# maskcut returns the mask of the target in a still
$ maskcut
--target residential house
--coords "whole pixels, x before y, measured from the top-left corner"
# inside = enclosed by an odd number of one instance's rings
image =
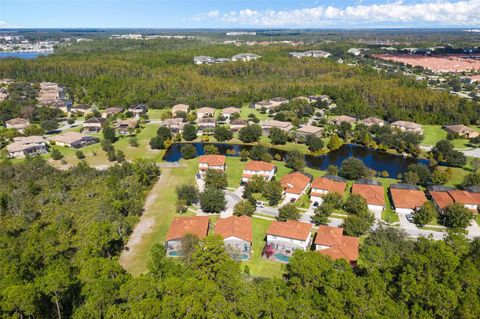
[[[458,203],[463,205],[467,208],[475,212],[477,212],[480,204],[480,195],[479,197],[477,193],[471,193],[466,191],[458,190],[453,190],[448,192],[448,193],[452,198],[455,203]]]
[[[226,119],[227,122],[230,122],[230,118],[232,115],[237,113],[238,114],[240,113],[239,109],[234,107],[226,107],[228,108],[224,108],[221,112],[222,116]]]
[[[25,132],[24,131],[30,124],[29,120],[28,120],[21,118],[16,118],[8,120],[5,122],[7,130],[9,128],[14,129],[20,132],[21,133]]]
[[[354,183],[352,187],[352,194],[357,194],[361,196],[366,200],[369,210],[373,212],[382,212],[385,208],[385,195],[383,186],[373,183]]]
[[[267,242],[263,252],[264,258],[271,259],[287,263],[295,250],[301,250],[306,251],[310,245],[312,224],[289,220],[284,222],[280,221],[273,221],[270,225],[267,231]]]
[[[274,108],[279,106],[285,104],[289,103],[289,100],[285,98],[281,97],[277,97],[269,99],[269,102],[272,103]]]
[[[246,62],[259,59],[261,56],[255,54],[249,53],[240,53],[242,54],[237,54],[233,56],[232,56],[231,60],[234,61],[242,61]]]
[[[474,130],[467,126],[463,125],[448,125],[444,127],[447,132],[466,138],[472,138],[479,137],[480,133]]]
[[[197,118],[200,119],[209,117],[213,117],[215,112],[215,109],[210,107],[202,107],[197,110]]]
[[[439,212],[441,212],[449,205],[454,203],[453,199],[448,192],[449,191],[430,191],[429,194],[431,197],[433,203]]]
[[[47,138],[50,144],[53,144],[65,147],[79,148],[93,144],[99,142],[99,139],[95,137],[76,132],[68,132],[53,136]]]
[[[359,123],[364,125],[368,127],[375,125],[381,126],[381,127],[385,125],[386,123],[385,121],[374,117],[370,117],[359,121]]]
[[[53,105],[64,97],[63,88],[60,87],[57,83],[45,82],[41,82],[40,85],[40,90],[38,96],[38,100],[39,104],[52,106]]]
[[[194,56],[193,59],[194,64],[198,65],[207,64],[214,64],[216,61],[216,59],[212,57],[208,56]]]
[[[225,249],[233,259],[238,260],[245,261],[250,259],[253,239],[253,231],[251,218],[247,216],[229,216],[231,217],[218,219],[215,225],[215,234],[221,235],[224,241]]]
[[[261,123],[263,131],[268,134],[269,133],[271,128],[277,128],[285,132],[288,132],[293,129],[293,125],[289,122],[286,122],[274,120],[267,120]]]
[[[135,118],[139,118],[143,115],[147,114],[148,108],[145,104],[139,104],[129,108],[128,111],[129,112],[133,114]]]
[[[310,51],[298,52],[290,52],[289,55],[291,57],[298,58],[298,59],[307,57],[322,58],[327,58],[331,55],[329,52],[318,50],[308,50]]]
[[[139,127],[139,120],[135,118],[133,119],[128,119],[117,122],[116,126],[117,130],[120,135],[128,135],[132,134],[135,130],[135,129]]]
[[[420,190],[416,187],[411,185],[401,184],[395,184],[390,186],[390,194],[395,211],[398,214],[406,215],[412,213],[423,205],[427,200],[423,191]]]
[[[190,110],[190,109],[189,105],[183,104],[177,104],[172,107],[172,113],[174,117],[177,116],[177,112],[182,112],[188,114]]]
[[[265,109],[268,110],[273,109],[276,105],[273,103],[267,100],[264,100],[254,103],[254,108],[257,110]]]
[[[310,135],[311,136],[322,137],[322,133],[323,129],[322,128],[310,125],[305,125],[296,130],[296,134],[297,138],[305,138]]]
[[[77,104],[79,105],[75,105],[68,108],[68,112],[73,113],[79,113],[84,115],[93,113],[92,112],[92,109],[90,105],[84,104]]]
[[[271,180],[274,176],[276,171],[276,167],[274,164],[262,161],[250,161],[245,165],[242,176],[242,182],[247,183],[251,177],[256,175],[261,176],[267,180]]]
[[[6,89],[0,88],[0,102],[2,102],[7,99],[8,95],[8,93]]]
[[[123,112],[123,108],[117,107],[111,107],[106,109],[105,109],[103,113],[102,112],[102,117],[107,118],[112,116],[114,117]]]
[[[229,125],[231,130],[235,132],[238,131],[244,127],[246,127],[248,124],[248,122],[244,120],[240,119],[236,119],[236,120],[231,121]]]
[[[226,168],[226,156],[222,155],[203,155],[199,157],[199,173],[203,173],[209,169],[219,170],[220,171],[225,172]]]
[[[45,139],[41,136],[29,136],[27,137],[15,137],[13,142],[6,147],[9,157],[22,157],[34,155],[47,153],[47,149]]]
[[[340,177],[336,176],[326,176],[322,177],[318,177],[314,178],[311,186],[310,199],[313,203],[321,204],[323,201],[322,197],[327,194],[331,192],[335,192],[343,196],[345,189],[347,185],[346,180]]]
[[[320,225],[317,232],[314,242],[315,250],[321,254],[329,257],[334,260],[343,259],[350,263],[352,266],[356,265],[356,261],[358,260],[359,250],[359,240],[357,237],[347,236],[343,235],[343,228],[332,227],[323,225]]]
[[[285,197],[290,200],[298,200],[302,195],[306,193],[310,185],[312,178],[303,173],[298,172],[294,172],[283,176],[280,181],[281,184],[284,190]]]
[[[83,125],[82,132],[91,133],[97,133],[101,131],[104,123],[106,122],[106,118],[100,118],[94,117],[84,121]]]
[[[216,121],[214,118],[210,118],[206,117],[205,118],[201,118],[197,120],[198,132],[199,135],[206,134],[213,134],[213,130],[216,126]]]
[[[174,218],[167,233],[166,238],[166,250],[167,256],[174,257],[182,257],[182,239],[188,234],[194,235],[200,239],[207,237],[209,226],[209,216],[192,216],[190,217],[178,217]]]
[[[344,115],[340,115],[342,116],[335,116],[329,120],[331,121],[330,122],[336,125],[340,125],[343,121],[344,122],[352,124],[356,122],[357,120],[356,118]]]
[[[393,128],[396,128],[400,130],[400,131],[404,131],[416,133],[423,134],[423,130],[421,125],[413,122],[403,121],[396,121],[390,124]]]
[[[184,121],[183,123],[183,118],[173,118],[171,119],[166,119],[161,122],[160,125],[161,126],[169,128],[173,133],[180,133],[182,132],[185,125]]]

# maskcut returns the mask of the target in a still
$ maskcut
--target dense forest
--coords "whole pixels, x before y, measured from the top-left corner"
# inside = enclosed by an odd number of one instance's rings
[[[126,106],[137,103],[145,103],[154,108],[170,107],[175,103],[185,102],[195,107],[204,106],[222,107],[249,103],[277,96],[291,98],[302,95],[329,94],[338,106],[334,112],[362,118],[375,115],[390,120],[412,120],[422,124],[475,123],[479,116],[479,105],[444,92],[431,91],[413,79],[394,74],[379,73],[371,68],[353,67],[338,63],[333,59],[289,59],[288,54],[292,47],[281,45],[245,47],[238,47],[227,45],[211,45],[207,41],[196,40],[155,40],[149,41],[121,40],[96,40],[60,48],[57,54],[33,60],[8,59],[0,62],[0,78],[6,77],[27,81],[53,81],[65,85],[76,103],[94,103],[101,108],[115,105]],[[192,57],[196,55],[208,55],[216,57],[229,57],[240,52],[252,52],[263,56],[259,61],[246,63],[240,62],[206,66],[193,65]],[[332,52],[345,52],[344,48],[332,45]],[[310,47],[294,47],[301,51]]]
[[[210,236],[195,245],[187,261],[181,262],[166,258],[163,247],[159,244],[153,249],[148,273],[139,277],[131,277],[119,265],[118,256],[141,210],[144,194],[158,175],[157,169],[148,162],[124,163],[101,173],[83,164],[65,172],[57,171],[40,159],[30,159],[16,166],[6,163],[0,165],[0,276],[0,318],[69,318],[350,318],[480,318],[480,240],[469,241],[461,234],[452,233],[442,242],[424,238],[414,241],[406,239],[397,228],[378,229],[367,237],[361,248],[359,265],[353,269],[344,261],[333,261],[315,252],[297,252],[285,268],[284,277],[280,279],[251,278],[247,268],[232,260],[224,250],[222,239]]]

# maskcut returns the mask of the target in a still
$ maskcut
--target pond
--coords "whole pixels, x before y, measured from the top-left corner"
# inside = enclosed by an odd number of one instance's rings
[[[50,52],[41,52],[33,51],[29,51],[27,52],[0,52],[0,60],[6,58],[11,58],[30,59],[34,59],[40,56],[45,56],[50,54]]]
[[[401,156],[363,147],[358,145],[348,144],[343,146],[339,149],[320,156],[305,155],[305,162],[307,167],[320,170],[325,170],[330,164],[339,167],[344,160],[351,157],[355,157],[363,161],[367,167],[379,172],[383,171],[387,171],[390,177],[395,178],[400,174],[406,172],[409,165],[417,163],[428,164],[428,160]],[[241,150],[249,150],[253,147],[249,145],[228,144],[218,143],[210,143],[218,148],[220,154],[227,155],[227,151],[235,151],[235,155],[229,156],[238,156]],[[181,148],[183,144],[175,144],[169,148],[164,156],[163,160],[170,162],[175,162],[181,159]],[[204,146],[209,144],[199,143],[191,143],[196,149],[198,155],[204,155]],[[288,152],[271,148],[268,150],[272,156],[278,154],[284,158]]]

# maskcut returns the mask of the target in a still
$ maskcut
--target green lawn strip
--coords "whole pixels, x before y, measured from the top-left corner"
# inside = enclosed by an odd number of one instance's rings
[[[383,212],[382,213],[382,220],[386,221],[390,223],[397,222],[399,222],[399,218],[392,208],[392,204],[388,195],[388,189],[392,183],[393,184],[398,183],[398,180],[391,178],[374,178],[377,180],[381,182],[384,188],[385,204],[385,208]]]
[[[237,188],[240,184],[243,171],[244,168],[247,162],[242,162],[239,157],[227,157],[226,161],[227,165],[227,171],[226,169],[228,184],[228,186],[233,188]]]
[[[251,277],[274,277],[279,278],[282,276],[283,270],[282,264],[278,262],[267,261],[262,258],[261,254],[266,242],[265,238],[268,228],[272,221],[258,218],[252,218],[253,230],[253,242],[252,251],[253,249],[252,259],[248,262],[242,262],[243,265],[248,265]]]
[[[164,243],[167,231],[173,218],[177,216],[176,212],[176,194],[175,192],[176,186],[183,184],[195,184],[194,177],[198,167],[198,160],[195,159],[187,161],[182,160],[180,163],[187,164],[187,167],[177,168],[167,168],[162,170],[162,174],[165,174],[163,183],[156,188],[158,192],[154,201],[149,210],[144,212],[144,215],[155,219],[151,226],[152,231],[143,235],[142,240],[135,248],[136,252],[135,257],[126,266],[127,270],[134,275],[138,275],[145,272],[151,248],[157,243]],[[194,215],[190,211],[187,215]]]
[[[248,104],[244,104],[240,109],[240,117],[245,120],[247,120],[249,114],[254,114],[258,119],[262,120],[262,121],[267,119],[268,118],[268,114],[263,114],[253,108],[250,108]]]
[[[417,227],[422,230],[426,230],[440,232],[445,232],[445,229],[440,228],[436,227],[430,227],[427,225],[423,227]]]
[[[166,113],[171,111],[171,109],[170,108],[164,109],[151,109],[151,107],[148,111],[148,116],[150,120],[160,120],[162,115]]]
[[[423,133],[424,138],[423,139],[422,144],[427,145],[433,146],[439,141],[447,138],[447,132],[439,125],[423,125],[424,135]],[[469,139],[459,138],[451,141],[455,148],[462,149],[469,148]],[[478,127],[474,126],[469,126],[473,129],[478,131]]]
[[[307,193],[302,195],[296,202],[295,200],[294,206],[299,207],[297,208],[302,208],[307,209],[310,207],[311,203],[310,199],[307,191]]]

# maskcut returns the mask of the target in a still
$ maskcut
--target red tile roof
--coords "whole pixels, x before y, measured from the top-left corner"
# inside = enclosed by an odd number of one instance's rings
[[[472,196],[472,194],[466,191],[457,190],[453,190],[448,192],[451,197],[453,198],[454,202],[462,204],[468,204],[475,205],[480,204],[477,197],[476,196]]]
[[[275,168],[275,165],[274,164],[262,161],[251,161],[247,163],[244,169],[246,170],[257,171],[270,171]]]
[[[343,234],[343,229],[341,228],[320,225],[314,243],[317,245],[325,246],[329,246],[330,248],[318,250],[317,251],[322,254],[329,256],[334,260],[339,259],[345,259],[351,262],[358,260],[358,254],[359,240],[357,237],[345,236]]]
[[[384,190],[383,186],[376,185],[362,184],[353,184],[352,189],[352,194],[357,194],[361,196],[366,200],[368,205],[374,205],[385,206],[385,199]]]
[[[223,238],[227,238],[233,236],[249,242],[251,243],[253,237],[252,222],[250,217],[246,216],[236,217],[238,216],[230,216],[232,217],[218,219],[215,225],[215,233],[220,234]]]
[[[192,217],[176,217],[172,222],[166,236],[166,241],[172,240],[179,239],[183,238],[186,234],[192,234],[196,236],[201,239],[207,236],[209,223],[209,216],[194,216]]]
[[[313,225],[309,223],[305,223],[296,221],[289,220],[284,222],[278,221],[273,221],[270,225],[267,232],[268,235],[272,235],[282,237],[306,241],[311,230]]]
[[[203,163],[208,165],[209,166],[224,166],[226,161],[226,156],[222,155],[203,155],[199,157],[199,163]]]
[[[340,194],[342,196],[344,192],[347,184],[344,182],[336,181],[328,178],[320,177],[316,177],[318,178],[314,178],[312,185],[312,189],[318,189],[325,190],[329,192],[336,192]]]
[[[453,199],[448,192],[440,192],[430,191],[430,196],[431,194],[432,199],[437,205],[440,209],[443,209],[450,204],[454,203],[454,201]]]
[[[280,182],[281,182],[282,187],[284,188],[286,193],[300,194],[307,188],[311,180],[311,178],[299,172],[293,172],[282,177]]]
[[[402,189],[391,188],[390,191],[393,202],[395,208],[405,208],[414,209],[419,207],[423,205],[427,200],[423,191],[418,190]]]

